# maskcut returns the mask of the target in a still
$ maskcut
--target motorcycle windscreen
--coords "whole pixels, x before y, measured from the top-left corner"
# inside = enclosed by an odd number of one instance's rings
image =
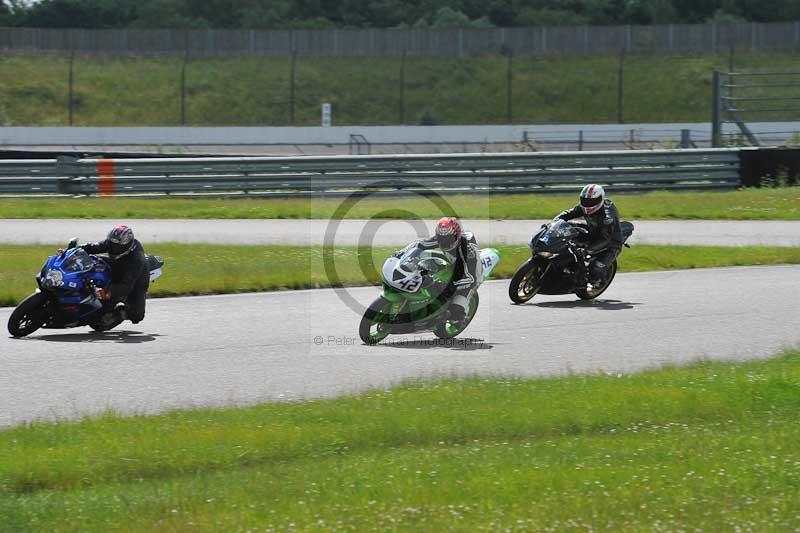
[[[66,272],[84,272],[90,270],[94,267],[94,261],[89,254],[82,249],[77,249],[68,256],[61,264],[60,268]]]
[[[579,236],[581,231],[568,222],[563,220],[559,220],[552,224],[546,234],[548,236],[559,238],[573,238]]]

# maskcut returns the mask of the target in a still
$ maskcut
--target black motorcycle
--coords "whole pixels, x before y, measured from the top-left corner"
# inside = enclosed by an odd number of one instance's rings
[[[616,259],[609,267],[604,280],[596,286],[587,286],[586,277],[592,256],[588,250],[589,238],[588,230],[580,224],[573,224],[559,219],[543,226],[530,240],[531,256],[518,270],[513,277],[509,286],[509,298],[516,304],[526,303],[537,294],[557,295],[574,293],[580,298],[586,300],[597,298],[606,290],[613,280],[617,270]],[[624,244],[633,232],[633,224],[626,222],[620,223]]]

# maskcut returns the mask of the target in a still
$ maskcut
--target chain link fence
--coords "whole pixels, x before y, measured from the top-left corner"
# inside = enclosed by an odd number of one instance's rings
[[[622,48],[635,52],[720,52],[731,48],[755,51],[800,49],[800,21],[786,23],[680,24],[641,26],[565,26],[545,27],[435,30],[427,29],[382,29],[272,30],[156,30],[121,29],[105,30],[71,29],[0,28],[0,49],[11,51],[71,51],[102,54],[187,54],[205,56],[240,54],[289,56],[293,53],[327,56],[398,56],[403,54],[456,57],[510,50],[517,54],[566,53],[591,54],[617,52]]]

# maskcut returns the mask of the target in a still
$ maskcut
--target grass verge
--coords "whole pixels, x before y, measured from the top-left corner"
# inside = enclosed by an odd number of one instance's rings
[[[401,57],[310,57],[298,56],[294,84],[290,59],[263,57],[192,58],[186,69],[186,124],[190,126],[264,125],[279,126],[301,126],[319,126],[321,103],[333,104],[333,123],[339,125],[432,124],[508,124],[508,58],[496,54],[460,58],[406,57],[403,70],[404,86],[400,92]],[[514,124],[616,123],[621,113],[626,123],[707,122],[713,70],[727,70],[730,59],[728,52],[718,55],[671,55],[629,54],[625,59],[623,82],[624,108],[618,108],[619,57],[612,55],[578,56],[565,54],[515,55],[512,66],[511,106]],[[136,57],[120,58],[77,55],[73,75],[73,118],[75,126],[164,126],[181,124],[181,57]],[[10,126],[55,126],[68,124],[69,55],[10,55],[0,56],[0,124]],[[797,68],[795,53],[738,53],[734,59],[736,70],[792,71]],[[768,95],[758,90],[747,93],[755,97]],[[790,88],[777,95],[792,96]],[[289,101],[295,101],[294,114]]]
[[[151,287],[150,296],[157,297],[330,287],[334,285],[354,286],[379,283],[378,269],[394,248],[372,248],[340,247],[331,255],[339,281],[334,283],[326,272],[321,247],[194,245],[189,244],[156,244],[145,246],[148,253],[160,255],[166,259],[163,276]],[[732,266],[800,263],[800,248],[760,247],[706,247],[638,245],[624,251],[619,260],[620,272]],[[57,245],[3,245],[0,250],[0,305],[13,306],[35,289],[34,275],[38,272],[45,258],[52,253]],[[530,256],[527,246],[498,246],[503,258],[495,274],[496,278],[510,278],[521,263]]]
[[[796,530],[800,525],[800,459],[796,444],[800,438],[800,351],[770,360],[741,363],[704,363],[631,375],[598,375],[529,380],[474,378],[454,381],[414,382],[393,389],[337,399],[290,404],[268,404],[242,409],[180,411],[156,416],[119,417],[112,414],[75,423],[29,425],[0,432],[0,515],[10,530],[241,530],[248,529],[553,530]]]
[[[232,219],[319,219],[342,218],[337,212],[344,199],[247,199],[243,198],[219,199],[109,199],[0,199],[0,218],[98,218],[121,219],[143,218]],[[713,220],[800,220],[800,187],[767,189],[748,189],[726,192],[619,194],[612,196],[624,218],[634,220],[694,219]],[[421,218],[433,219],[448,215],[477,219],[549,219],[576,202],[577,190],[573,195],[534,195],[530,194],[482,196],[456,195],[443,197],[452,208],[445,213],[436,205],[414,198],[367,199],[356,203],[343,218],[377,219],[408,218],[409,212]]]

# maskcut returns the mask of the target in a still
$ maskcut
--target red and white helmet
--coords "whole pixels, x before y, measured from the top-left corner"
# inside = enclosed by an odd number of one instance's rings
[[[580,194],[580,203],[584,210],[585,214],[590,215],[595,213],[602,207],[604,200],[604,189],[599,185],[595,184],[585,185]]]
[[[447,252],[450,252],[456,248],[460,243],[462,230],[461,225],[455,217],[443,217],[438,221],[435,232],[436,238],[441,249]]]

